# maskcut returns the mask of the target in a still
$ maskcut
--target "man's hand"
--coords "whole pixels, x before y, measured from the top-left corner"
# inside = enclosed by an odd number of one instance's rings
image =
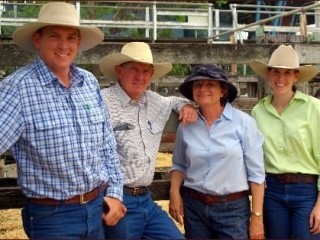
[[[181,225],[183,225],[183,218],[184,214],[183,207],[183,201],[179,192],[173,193],[174,192],[170,192],[169,212],[169,214]]]
[[[104,212],[102,218],[105,224],[109,226],[113,226],[116,225],[119,220],[125,216],[127,210],[126,208],[119,199],[114,198],[110,197],[104,197]]]
[[[179,114],[179,119],[182,123],[183,126],[185,126],[191,123],[194,123],[197,119],[198,115],[196,110],[191,104],[187,104],[183,106]]]

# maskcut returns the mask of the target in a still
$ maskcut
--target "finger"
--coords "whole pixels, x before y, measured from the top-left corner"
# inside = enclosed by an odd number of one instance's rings
[[[184,223],[183,216],[181,215],[179,215],[179,222],[182,226]]]
[[[319,232],[320,230],[319,224],[318,226],[313,226],[310,231],[312,234],[316,234],[318,230]]]

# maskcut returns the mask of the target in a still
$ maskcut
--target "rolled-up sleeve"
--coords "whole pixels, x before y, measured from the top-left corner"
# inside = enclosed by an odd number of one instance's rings
[[[265,173],[263,155],[263,150],[262,146],[263,144],[264,138],[262,134],[258,129],[255,120],[251,118],[249,118],[247,123],[246,121],[243,127],[244,131],[243,138],[244,136],[242,147],[243,145],[244,160],[246,165],[248,177],[248,181],[253,182],[260,184],[264,182],[265,178]]]

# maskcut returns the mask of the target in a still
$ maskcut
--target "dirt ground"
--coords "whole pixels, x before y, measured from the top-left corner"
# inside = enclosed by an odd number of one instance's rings
[[[0,239],[26,239],[27,237],[24,232],[22,225],[21,214],[21,209],[8,209],[6,210],[0,210]],[[170,167],[171,165],[171,154],[163,153],[159,153],[157,157],[157,167]],[[158,204],[166,211],[168,211],[168,201],[157,201]],[[177,225],[182,232],[184,232],[183,226],[180,226],[178,223]]]

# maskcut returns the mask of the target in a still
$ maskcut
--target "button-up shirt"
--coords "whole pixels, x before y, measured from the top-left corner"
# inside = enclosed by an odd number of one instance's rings
[[[108,88],[102,90],[103,96],[111,116],[113,128],[117,143],[117,150],[124,178],[125,185],[132,187],[147,186],[151,184],[154,175],[156,156],[158,152],[163,131],[166,123],[170,116],[172,110],[179,112],[183,106],[190,101],[179,97],[169,96],[171,97],[164,97],[152,91],[148,90],[142,96],[139,101],[132,100],[122,89],[118,82],[116,84]]]
[[[296,91],[295,95],[280,115],[271,104],[272,95],[260,100],[258,104],[253,108],[252,115],[256,120],[259,128],[265,136],[265,141],[263,147],[266,172],[278,174],[283,173],[289,173],[320,174],[320,136],[319,132],[320,120],[320,100],[308,95],[304,94],[300,91]],[[320,190],[320,178],[317,185]]]
[[[263,137],[256,125],[254,119],[247,114],[237,109],[233,108],[231,104],[227,103],[220,117],[213,123],[208,130],[206,121],[200,113],[197,122],[184,127],[180,124],[178,128],[175,148],[173,156],[173,165],[171,170],[177,170],[185,174],[184,186],[188,187],[203,193],[217,195],[223,195],[243,191],[249,189],[248,181],[261,184],[265,178],[262,147],[263,141]]]
[[[101,95],[99,85],[95,77],[89,72],[72,65],[70,71],[71,86],[69,90],[61,84],[58,79],[39,57],[34,63],[21,68],[0,82],[0,153],[4,152],[10,148],[17,163],[18,177],[18,182],[24,194],[28,197],[40,198],[67,199],[75,195],[82,194],[90,191],[104,183],[108,183],[107,195],[122,199],[122,178],[116,151],[116,144],[107,113]]]

